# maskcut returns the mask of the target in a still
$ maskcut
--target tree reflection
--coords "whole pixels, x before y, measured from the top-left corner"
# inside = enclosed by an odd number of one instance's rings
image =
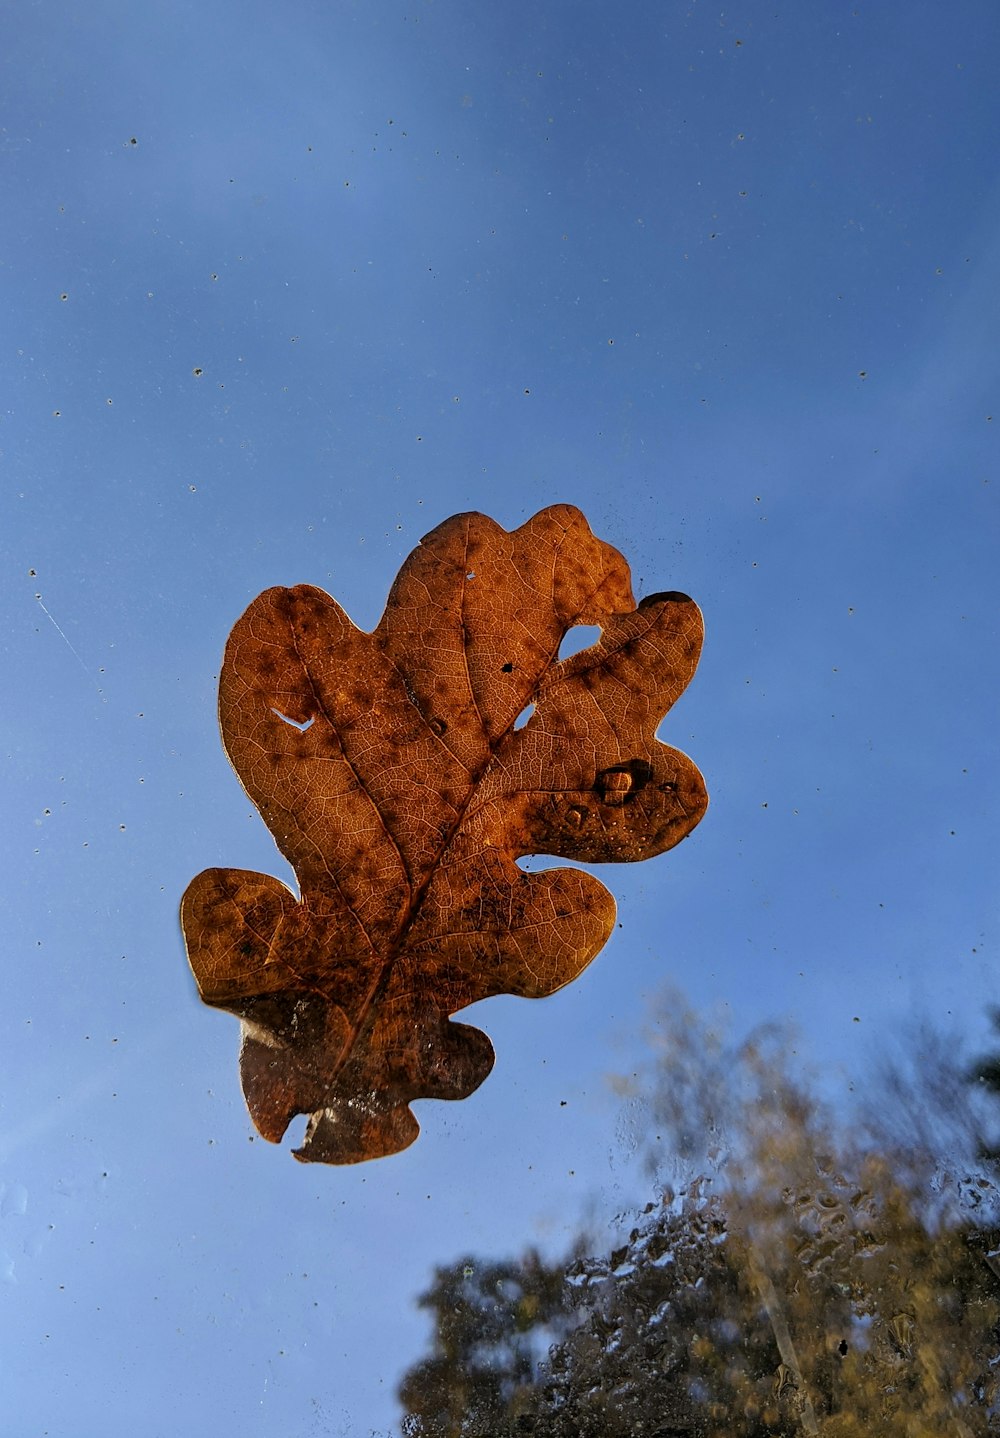
[[[849,1438],[882,1433],[917,1438],[988,1434],[1000,1413],[1000,1246],[996,1190],[981,1116],[969,1117],[984,1063],[960,1069],[952,1049],[928,1043],[910,1065],[884,1069],[885,1102],[837,1119],[790,1066],[788,1033],[769,1028],[734,1046],[675,1002],[660,1015],[651,1083],[627,1086],[647,1119],[646,1155],[657,1193],[613,1252],[594,1257],[582,1237],[563,1262],[548,1264],[533,1252],[506,1263],[469,1258],[438,1272],[421,1302],[434,1316],[433,1353],[407,1373],[400,1390],[407,1438],[498,1438],[529,1433],[551,1438],[761,1437],[778,1434]],[[664,1152],[672,1153],[673,1182],[663,1181]]]

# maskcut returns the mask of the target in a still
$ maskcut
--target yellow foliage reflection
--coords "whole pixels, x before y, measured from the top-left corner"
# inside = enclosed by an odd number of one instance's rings
[[[436,1317],[434,1353],[407,1373],[399,1392],[407,1414],[402,1430],[413,1438],[495,1438],[527,1433],[546,1438],[694,1438],[759,1438],[786,1435],[986,1438],[1000,1419],[1000,1225],[988,1146],[976,1138],[969,1076],[955,1068],[948,1079],[946,1050],[935,1050],[936,1070],[903,1102],[899,1072],[885,1079],[897,1088],[896,1133],[884,1116],[837,1121],[788,1065],[788,1035],[773,1028],[733,1046],[674,1002],[659,1015],[650,1083],[622,1088],[648,1120],[646,1151],[658,1191],[622,1244],[604,1257],[589,1256],[583,1238],[564,1263],[547,1264],[534,1253],[505,1263],[472,1258],[440,1270],[422,1302]],[[934,1088],[953,1105],[962,1096],[966,1110],[935,1109]],[[913,1115],[919,1115],[924,1139],[913,1142]]]

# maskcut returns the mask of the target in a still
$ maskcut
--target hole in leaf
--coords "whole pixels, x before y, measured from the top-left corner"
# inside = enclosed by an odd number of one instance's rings
[[[307,1126],[309,1121],[309,1115],[300,1113],[293,1116],[282,1139],[293,1149],[301,1148],[305,1140]]]
[[[304,721],[297,721],[276,708],[272,706],[271,712],[292,727],[302,732],[310,728],[314,721],[314,717],[310,717]]]
[[[522,710],[515,721],[514,726],[515,729],[521,729],[528,723],[534,712],[535,706],[533,702],[529,702]]]
[[[557,656],[559,660],[564,660],[597,642],[601,635],[601,627],[594,625],[574,625],[566,632],[561,643]]]

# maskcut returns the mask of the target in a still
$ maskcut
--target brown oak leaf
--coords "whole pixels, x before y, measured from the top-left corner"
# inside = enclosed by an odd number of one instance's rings
[[[489,1074],[495,1055],[486,1034],[449,1016],[493,994],[545,997],[572,981],[602,948],[614,926],[615,900],[592,875],[569,867],[525,873],[515,859],[539,852],[589,862],[643,860],[667,850],[693,830],[708,806],[703,779],[689,758],[655,739],[655,729],[695,672],[702,640],[701,612],[685,594],[654,594],[635,606],[627,563],[572,506],[556,504],[510,533],[478,512],[454,516],[432,531],[402,565],[376,630],[361,632],[327,593],[307,585],[266,590],[249,606],[228,639],[220,681],[219,720],[228,757],[298,878],[299,897],[273,877],[238,869],[210,868],[193,880],[182,899],[181,918],[189,959],[203,1000],[242,1019],[241,1077],[248,1107],[260,1134],[277,1143],[297,1112],[310,1115],[299,1159],[343,1164],[389,1154],[409,1146],[419,1131],[411,1100],[466,1098]],[[560,662],[556,655],[568,627],[599,624],[600,641]]]

